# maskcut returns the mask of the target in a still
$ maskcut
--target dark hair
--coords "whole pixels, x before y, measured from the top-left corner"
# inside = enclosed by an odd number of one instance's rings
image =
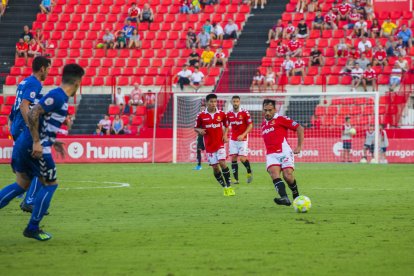
[[[274,100],[269,99],[265,99],[263,102],[263,106],[270,104],[274,107],[276,107],[276,101]]]
[[[206,102],[207,102],[211,99],[217,99],[217,95],[212,93],[210,95],[209,93],[206,97]]]
[[[236,95],[235,94],[232,98],[232,100],[235,99],[239,99],[240,101],[240,96]]]
[[[35,72],[39,72],[43,66],[44,67],[46,68],[51,65],[51,60],[43,56],[39,56],[35,58],[34,59],[32,65],[32,71]]]
[[[350,120],[350,118],[351,117],[347,116],[345,118],[346,121]]]
[[[200,108],[202,107],[206,107],[206,104],[205,103],[201,103]]]
[[[76,81],[81,79],[85,73],[84,69],[80,66],[77,64],[68,64],[64,66],[63,70],[62,79],[62,83],[65,84],[69,84],[71,85],[75,83]]]

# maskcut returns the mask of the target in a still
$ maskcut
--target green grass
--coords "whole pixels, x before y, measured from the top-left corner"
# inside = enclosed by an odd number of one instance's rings
[[[273,202],[275,192],[263,164],[254,164],[255,179],[251,186],[243,183],[236,187],[236,197],[225,198],[209,167],[194,173],[191,164],[174,165],[170,164],[116,164],[112,165],[61,165],[58,169],[60,188],[56,193],[50,209],[51,214],[42,223],[54,236],[52,240],[44,243],[24,238],[21,233],[30,217],[18,209],[19,199],[0,211],[0,275],[172,275],[303,275],[414,275],[414,165],[298,164],[296,172],[301,193],[310,197],[313,205],[310,214],[296,214],[292,207],[276,206]],[[130,182],[130,188],[104,189],[62,189],[66,188],[106,186],[105,182]],[[0,188],[14,180],[8,165],[0,167]],[[244,169],[241,165],[241,180],[244,180]]]

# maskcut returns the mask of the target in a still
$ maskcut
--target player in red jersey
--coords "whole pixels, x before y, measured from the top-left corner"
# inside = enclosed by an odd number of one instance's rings
[[[239,184],[238,171],[238,157],[240,157],[240,161],[245,167],[247,171],[247,183],[251,183],[253,179],[252,172],[248,158],[248,133],[253,129],[253,124],[249,113],[247,110],[240,108],[240,97],[236,95],[232,97],[232,103],[233,109],[227,112],[227,117],[228,123],[231,128],[231,138],[229,144],[229,152],[232,159],[232,170],[234,178],[235,179],[234,184]]]
[[[296,180],[293,174],[294,168],[294,154],[297,154],[301,152],[304,136],[304,128],[300,124],[285,116],[281,116],[276,113],[276,101],[269,99],[265,99],[263,102],[263,110],[265,118],[261,126],[262,135],[266,148],[266,156],[267,170],[274,184],[276,190],[281,197],[273,199],[276,204],[290,206],[291,202],[286,194],[285,185],[281,177],[281,172],[293,195],[293,199],[299,196]],[[298,139],[296,148],[292,151],[292,150],[287,141],[287,131],[289,130],[296,131]]]
[[[198,134],[203,136],[206,151],[209,164],[213,169],[215,178],[224,189],[224,196],[234,196],[235,194],[230,182],[230,171],[226,164],[226,153],[224,145],[228,140],[227,136],[228,128],[226,114],[217,108],[217,96],[214,94],[207,94],[206,99],[207,108],[204,112],[200,112],[197,117],[195,126],[195,130]]]

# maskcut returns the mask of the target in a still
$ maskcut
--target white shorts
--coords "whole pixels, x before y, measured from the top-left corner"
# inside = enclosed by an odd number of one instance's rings
[[[284,169],[290,168],[294,169],[294,154],[292,150],[290,149],[285,149],[280,153],[274,153],[266,155],[266,161],[267,169],[268,169],[273,166],[277,166],[281,167],[282,171]]]
[[[248,154],[248,141],[238,141],[230,140],[229,145],[229,155],[247,156]]]
[[[210,166],[218,164],[220,160],[226,160],[226,152],[225,148],[222,148],[217,151],[213,153],[207,153],[207,159]]]

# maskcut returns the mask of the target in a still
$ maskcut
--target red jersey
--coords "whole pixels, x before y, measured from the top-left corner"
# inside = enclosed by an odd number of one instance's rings
[[[296,60],[294,64],[294,67],[297,68],[304,68],[305,66],[305,62],[302,60]]]
[[[213,153],[224,147],[223,136],[223,127],[228,127],[226,115],[223,111],[216,109],[215,113],[211,114],[206,110],[198,114],[196,121],[195,128],[200,128],[205,130],[207,133],[203,136],[206,150],[207,153]]]
[[[239,112],[236,113],[232,110],[227,113],[227,117],[228,125],[231,126],[231,140],[235,141],[239,140],[237,138],[245,132],[247,128],[252,122],[251,117],[248,111],[240,108]],[[247,135],[243,140],[246,141],[247,139]]]
[[[360,14],[358,13],[352,13],[348,15],[349,20],[349,24],[350,23],[354,24],[360,20]]]
[[[291,34],[291,33],[295,32],[295,28],[296,30],[295,26],[291,25],[290,27],[289,24],[286,28],[286,32],[287,34]]]
[[[351,51],[349,55],[353,57],[355,59],[361,58],[360,57],[360,53],[357,51]]]
[[[375,69],[374,71],[371,67],[371,70],[366,69],[364,72],[363,76],[364,78],[369,80],[376,79],[376,74]]]
[[[289,40],[288,46],[290,51],[292,51],[292,52],[297,50],[297,49],[301,47],[301,46],[300,42],[296,40],[296,41],[291,40],[290,42]]]
[[[262,124],[261,131],[262,129],[262,135],[266,148],[267,154],[277,153],[281,153],[283,144],[287,144],[287,131],[290,129],[296,131],[300,124],[285,116],[280,116],[276,114],[272,119],[268,121],[265,119]]]
[[[383,61],[385,58],[386,60],[387,54],[385,50],[378,50],[380,51],[376,51],[374,55],[374,58],[380,61]]]
[[[17,50],[22,51],[27,51],[28,49],[28,44],[26,43],[22,43],[24,44],[17,43],[16,46]]]
[[[326,14],[324,17],[324,21],[327,23],[330,23],[335,22],[336,18],[336,15],[332,14],[328,14],[330,13]]]
[[[40,46],[36,43],[34,44],[30,44],[29,46],[29,50],[35,52],[40,52]]]
[[[338,5],[338,10],[341,15],[345,15],[350,12],[352,7],[351,6],[349,3],[343,3]]]
[[[140,12],[140,9],[138,7],[132,8],[133,7],[129,8],[128,12],[131,17],[137,17]]]
[[[283,56],[281,55],[287,55],[285,54],[289,51],[288,50],[286,45],[280,45],[276,47],[276,51],[277,55]]]

